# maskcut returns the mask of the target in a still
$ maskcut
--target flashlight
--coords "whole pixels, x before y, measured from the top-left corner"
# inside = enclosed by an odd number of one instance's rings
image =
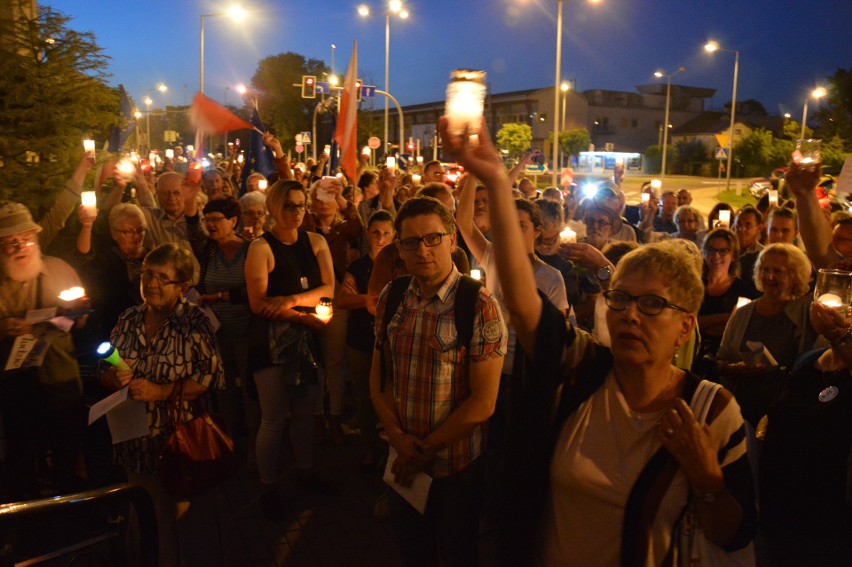
[[[97,347],[96,352],[102,359],[110,364],[120,371],[130,371],[131,369],[121,357],[117,349],[109,342],[103,342]]]

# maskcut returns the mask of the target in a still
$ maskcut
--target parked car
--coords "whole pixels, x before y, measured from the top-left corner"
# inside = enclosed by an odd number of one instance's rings
[[[749,184],[748,189],[749,193],[758,201],[768,190],[772,188],[772,180],[783,180],[787,171],[787,167],[782,167],[780,168],[775,168],[770,174],[765,177],[754,179]]]

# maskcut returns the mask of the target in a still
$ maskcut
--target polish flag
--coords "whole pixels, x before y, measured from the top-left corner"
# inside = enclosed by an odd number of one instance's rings
[[[192,125],[206,134],[218,134],[243,129],[254,129],[251,124],[241,119],[213,100],[198,92],[195,96],[190,109],[190,120]]]
[[[344,82],[340,108],[334,138],[340,148],[340,167],[353,183],[358,182],[355,178],[358,161],[357,132],[357,94],[356,90],[357,74],[357,40],[354,44],[349,65]]]

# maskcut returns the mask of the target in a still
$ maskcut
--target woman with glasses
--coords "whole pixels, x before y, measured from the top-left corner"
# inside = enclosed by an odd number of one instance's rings
[[[211,564],[211,558],[203,555],[221,553],[217,546],[196,539],[215,513],[216,495],[212,490],[192,498],[190,503],[176,501],[167,491],[159,466],[158,456],[163,443],[173,431],[169,417],[170,397],[177,382],[181,382],[186,420],[194,418],[194,405],[189,402],[200,397],[210,389],[223,388],[223,372],[216,340],[207,315],[183,297],[194,277],[195,261],[189,251],[174,244],[163,244],[147,254],[142,265],[140,290],[144,302],[123,312],[108,338],[131,370],[121,371],[112,366],[100,376],[100,383],[109,390],[118,390],[128,385],[130,398],[145,403],[149,435],[114,444],[114,462],[126,470],[129,482],[144,487],[154,500],[159,538],[159,564],[171,566]]]
[[[185,203],[185,216],[189,240],[194,254],[200,266],[200,277],[195,290],[199,293],[197,304],[210,307],[220,325],[216,332],[220,347],[225,373],[226,391],[217,393],[216,399],[218,408],[223,414],[240,452],[254,442],[250,431],[256,428],[246,411],[248,400],[246,384],[248,377],[248,332],[251,315],[246,291],[245,264],[250,242],[236,233],[241,211],[239,203],[231,196],[209,201],[203,208],[203,223],[207,231],[202,230],[202,220],[199,215],[194,192],[198,191],[197,185]]]
[[[267,205],[275,223],[273,228],[251,243],[245,267],[247,289],[250,307],[255,316],[251,323],[249,356],[261,406],[261,422],[257,437],[256,456],[262,486],[261,507],[267,517],[275,520],[282,517],[283,510],[276,488],[278,462],[282,436],[289,416],[289,434],[295,456],[298,480],[303,484],[317,486],[317,480],[313,472],[313,416],[321,391],[318,375],[320,332],[326,323],[313,313],[322,298],[331,298],[334,294],[334,274],[330,250],[326,240],[319,234],[300,230],[306,213],[307,192],[298,181],[280,180],[267,191]]]
[[[726,228],[716,228],[709,232],[703,243],[702,252],[704,263],[703,281],[705,285],[704,298],[698,313],[698,324],[701,331],[701,352],[703,356],[715,359],[724,330],[741,297],[752,299],[756,297],[750,284],[739,277],[739,247],[738,240],[734,232]]]
[[[83,374],[92,376],[97,362],[94,353],[96,346],[107,339],[120,314],[128,308],[142,303],[139,276],[141,272],[143,259],[148,252],[144,242],[147,226],[144,214],[138,206],[128,203],[122,203],[112,208],[108,214],[91,214],[81,205],[78,211],[81,228],[77,238],[75,260],[93,310],[87,325],[79,335],[77,344]]]
[[[241,215],[242,237],[248,240],[253,240],[261,236],[266,229],[267,217],[268,212],[266,206],[266,192],[254,191],[244,194],[239,200]]]
[[[721,381],[734,392],[747,420],[756,427],[775,395],[779,392],[782,379],[798,356],[812,349],[817,338],[809,319],[811,265],[804,253],[794,245],[777,243],[762,249],[755,265],[754,280],[757,290],[764,294],[754,301],[734,311],[725,328],[717,356],[717,368]],[[748,343],[762,345],[772,358],[755,355]]]
[[[501,226],[493,241],[506,306],[524,356],[524,372],[513,375],[506,448],[510,499],[506,506],[506,559],[509,564],[580,565],[662,565],[677,546],[673,532],[688,503],[694,505],[707,540],[732,550],[746,546],[752,537],[756,516],[751,475],[745,452],[742,418],[730,394],[722,389],[713,399],[706,426],[699,424],[689,405],[701,380],[671,364],[674,351],[690,339],[703,290],[696,263],[682,250],[667,243],[649,245],[626,254],[612,273],[605,297],[612,349],[596,346],[588,334],[566,323],[563,313],[540,294],[531,294],[535,281],[515,216],[510,184],[484,124],[475,144],[448,132],[445,118],[440,125],[444,147],[489,188],[492,226]]]

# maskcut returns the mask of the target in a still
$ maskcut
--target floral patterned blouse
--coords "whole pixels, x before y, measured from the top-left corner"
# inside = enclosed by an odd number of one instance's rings
[[[135,377],[147,379],[157,384],[164,384],[184,379],[190,379],[208,388],[224,389],[224,372],[218,345],[208,318],[198,307],[181,297],[173,312],[157,331],[150,345],[146,339],[144,329],[145,305],[134,306],[122,313],[110,337],[112,343],[133,371]],[[146,402],[150,435],[116,444],[114,448],[115,463],[133,472],[153,474],[157,471],[157,458],[160,446],[172,431],[168,418],[168,401]],[[184,401],[187,421],[193,417],[193,404]]]

